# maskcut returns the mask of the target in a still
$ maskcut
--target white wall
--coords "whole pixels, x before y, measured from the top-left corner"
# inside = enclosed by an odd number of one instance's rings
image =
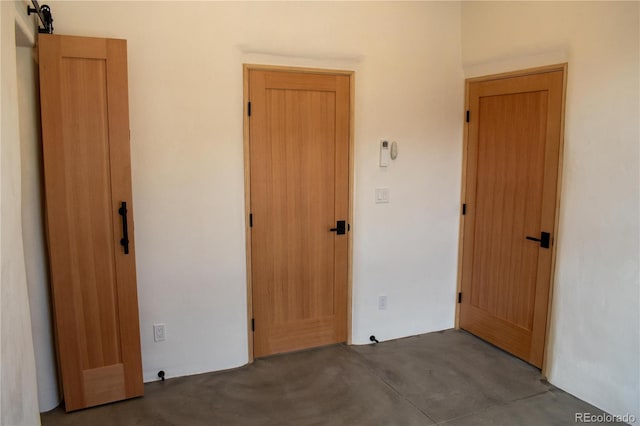
[[[355,129],[356,137],[355,177],[353,342],[366,344],[371,333],[383,340],[453,327],[462,126],[463,82],[461,63],[460,3],[397,3],[91,2],[53,2],[49,3],[53,9],[56,33],[128,39],[132,169],[136,231],[138,283],[144,378],[153,381],[158,370],[164,369],[169,377],[235,367],[247,363],[246,301],[242,116],[242,62],[352,69],[356,71]],[[378,142],[383,137],[399,142],[399,158],[385,171],[377,167]],[[391,204],[374,205],[374,187],[390,186]],[[166,323],[167,341],[153,343],[152,323]],[[387,311],[377,311],[377,296],[384,293],[389,297]]]
[[[467,77],[481,73],[492,73],[551,63],[561,59],[569,62],[565,133],[564,170],[558,240],[558,250],[547,373],[551,383],[611,413],[622,414],[629,412],[640,418],[639,223],[640,219],[639,202],[639,3],[635,2],[558,2],[510,3],[464,2],[462,8],[463,60]]]
[[[638,3],[464,3],[462,7],[462,47],[459,3],[324,3],[52,2],[57,34],[128,38],[133,174],[144,377],[152,381],[160,368],[172,376],[234,367],[246,363],[246,335],[243,200],[241,63],[245,62],[355,69],[356,73],[356,180],[354,232],[354,343],[366,343],[371,333],[384,340],[453,326],[461,142],[462,60],[467,77],[568,60],[569,65],[564,178],[548,372],[551,382],[612,413],[639,413],[638,270],[638,97],[639,89]],[[398,140],[401,155],[386,171],[376,167],[378,139]],[[391,187],[391,204],[375,206],[372,193],[377,185]],[[153,344],[150,326],[155,322],[167,323],[167,342]],[[387,311],[375,309],[380,293],[390,297]],[[3,22],[3,59],[7,31]],[[3,158],[3,215],[5,163]]]
[[[20,122],[21,162],[22,225],[27,285],[28,290],[38,386],[39,407],[41,412],[50,410],[56,407],[60,401],[58,389],[52,329],[51,304],[49,285],[46,241],[45,237],[43,204],[44,198],[39,103],[36,52],[32,47],[18,47],[16,52],[18,73],[17,77]]]
[[[1,279],[0,302],[1,306],[0,329],[0,424],[13,426],[26,425],[39,425],[35,364],[31,328],[22,238],[20,146],[16,58],[16,32],[19,36],[18,43],[28,43],[32,41],[31,28],[26,18],[26,5],[21,2],[0,2],[0,85],[1,89],[0,116],[0,235]]]

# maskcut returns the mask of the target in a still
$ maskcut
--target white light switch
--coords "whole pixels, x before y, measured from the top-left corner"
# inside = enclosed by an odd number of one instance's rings
[[[389,203],[389,188],[376,188],[375,191],[375,199],[376,203]]]

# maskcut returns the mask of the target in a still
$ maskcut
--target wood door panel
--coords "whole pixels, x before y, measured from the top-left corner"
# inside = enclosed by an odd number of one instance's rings
[[[102,367],[83,370],[84,395],[84,399],[87,406],[93,406],[110,402],[121,400],[126,398],[125,382],[124,377],[125,377],[124,368],[122,363],[115,363]]]
[[[460,326],[485,339],[538,366],[542,364],[551,268],[551,249],[541,248],[539,243],[527,240],[527,236],[539,238],[542,231],[552,233],[555,228],[555,210],[563,92],[563,70],[532,75],[473,82],[468,85],[468,102],[471,118],[468,129],[466,184],[463,248],[462,253],[462,302],[460,310]]]
[[[254,355],[260,356],[346,340],[347,238],[328,231],[340,220],[348,219],[348,182],[349,88],[348,77],[284,72],[250,71],[250,96],[252,104],[252,115],[250,120],[251,194],[251,210],[253,221],[251,240],[253,311],[256,327],[254,338]]]
[[[532,304],[536,279],[538,251],[536,245],[525,239],[525,235],[536,235],[540,227],[540,220],[546,128],[542,127],[539,120],[527,120],[531,116],[547,115],[546,92],[530,92],[526,93],[482,97],[479,104],[479,115],[482,119],[478,135],[478,159],[476,187],[477,197],[474,258],[473,287],[470,295],[472,304],[499,318],[504,319],[529,330],[532,324]]]
[[[274,282],[277,291],[270,296],[275,310],[273,320],[276,324],[293,320],[300,320],[333,314],[333,288],[324,285],[332,280],[333,270],[326,267],[334,262],[333,237],[329,232],[310,232],[310,230],[329,229],[333,225],[326,219],[333,219],[334,199],[333,177],[334,173],[334,146],[323,142],[334,139],[335,97],[333,93],[290,90],[267,89],[266,96],[269,107],[268,126],[272,152],[272,175],[274,183],[269,209],[273,212],[269,239],[276,241],[280,235],[282,246],[280,250],[274,250]]]
[[[47,223],[55,329],[61,378],[66,411],[70,411],[143,394],[135,266],[135,252],[130,173],[126,41],[118,40],[48,35],[39,35],[39,51],[44,168],[47,212]],[[120,243],[122,236],[122,219],[118,212],[121,201],[127,202],[129,234],[129,254],[125,254]]]
[[[292,351],[344,341],[343,334],[334,326],[335,320],[333,316],[328,317],[317,319],[307,319],[293,323],[295,324],[285,322],[271,326],[269,332],[269,337],[268,346],[270,353],[278,353]]]
[[[506,320],[489,315],[483,309],[471,306],[464,311],[464,321],[466,330],[482,338],[523,359],[528,359],[531,345],[531,332]]]
[[[73,287],[77,307],[83,320],[76,323],[76,331],[79,342],[84,346],[82,367],[89,369],[118,362],[120,358],[119,335],[116,314],[116,285],[112,215],[108,131],[107,121],[106,64],[104,60],[76,58],[63,58],[61,62],[61,112],[66,119],[61,123],[64,139],[61,148],[63,153],[65,181],[59,188],[67,197],[65,230],[69,246],[64,261],[75,263],[67,269],[72,275],[69,281]],[[57,198],[57,192],[51,192],[51,198]]]
[[[327,75],[281,72],[266,72],[264,76],[266,87],[273,89],[311,91],[320,91],[335,92],[337,88],[337,82],[345,78],[344,76],[337,78],[333,75]]]

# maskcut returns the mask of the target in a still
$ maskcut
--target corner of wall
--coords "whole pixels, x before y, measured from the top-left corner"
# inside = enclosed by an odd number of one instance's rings
[[[29,306],[27,293],[22,235],[20,191],[20,156],[16,56],[16,32],[23,33],[24,26],[20,22],[24,19],[18,8],[19,4],[15,2],[1,2],[0,7],[0,68],[1,105],[0,116],[0,255],[1,259],[0,322],[0,348],[1,404],[0,423],[8,425],[31,425],[40,424],[37,396],[37,388]]]

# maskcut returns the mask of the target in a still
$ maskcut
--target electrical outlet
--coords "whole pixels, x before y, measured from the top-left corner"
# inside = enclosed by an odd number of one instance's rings
[[[165,330],[165,324],[155,324],[153,325],[154,337],[154,341],[157,342],[165,341],[166,337]]]
[[[380,295],[378,298],[378,309],[381,310],[386,310],[387,308],[387,296],[385,295]]]

